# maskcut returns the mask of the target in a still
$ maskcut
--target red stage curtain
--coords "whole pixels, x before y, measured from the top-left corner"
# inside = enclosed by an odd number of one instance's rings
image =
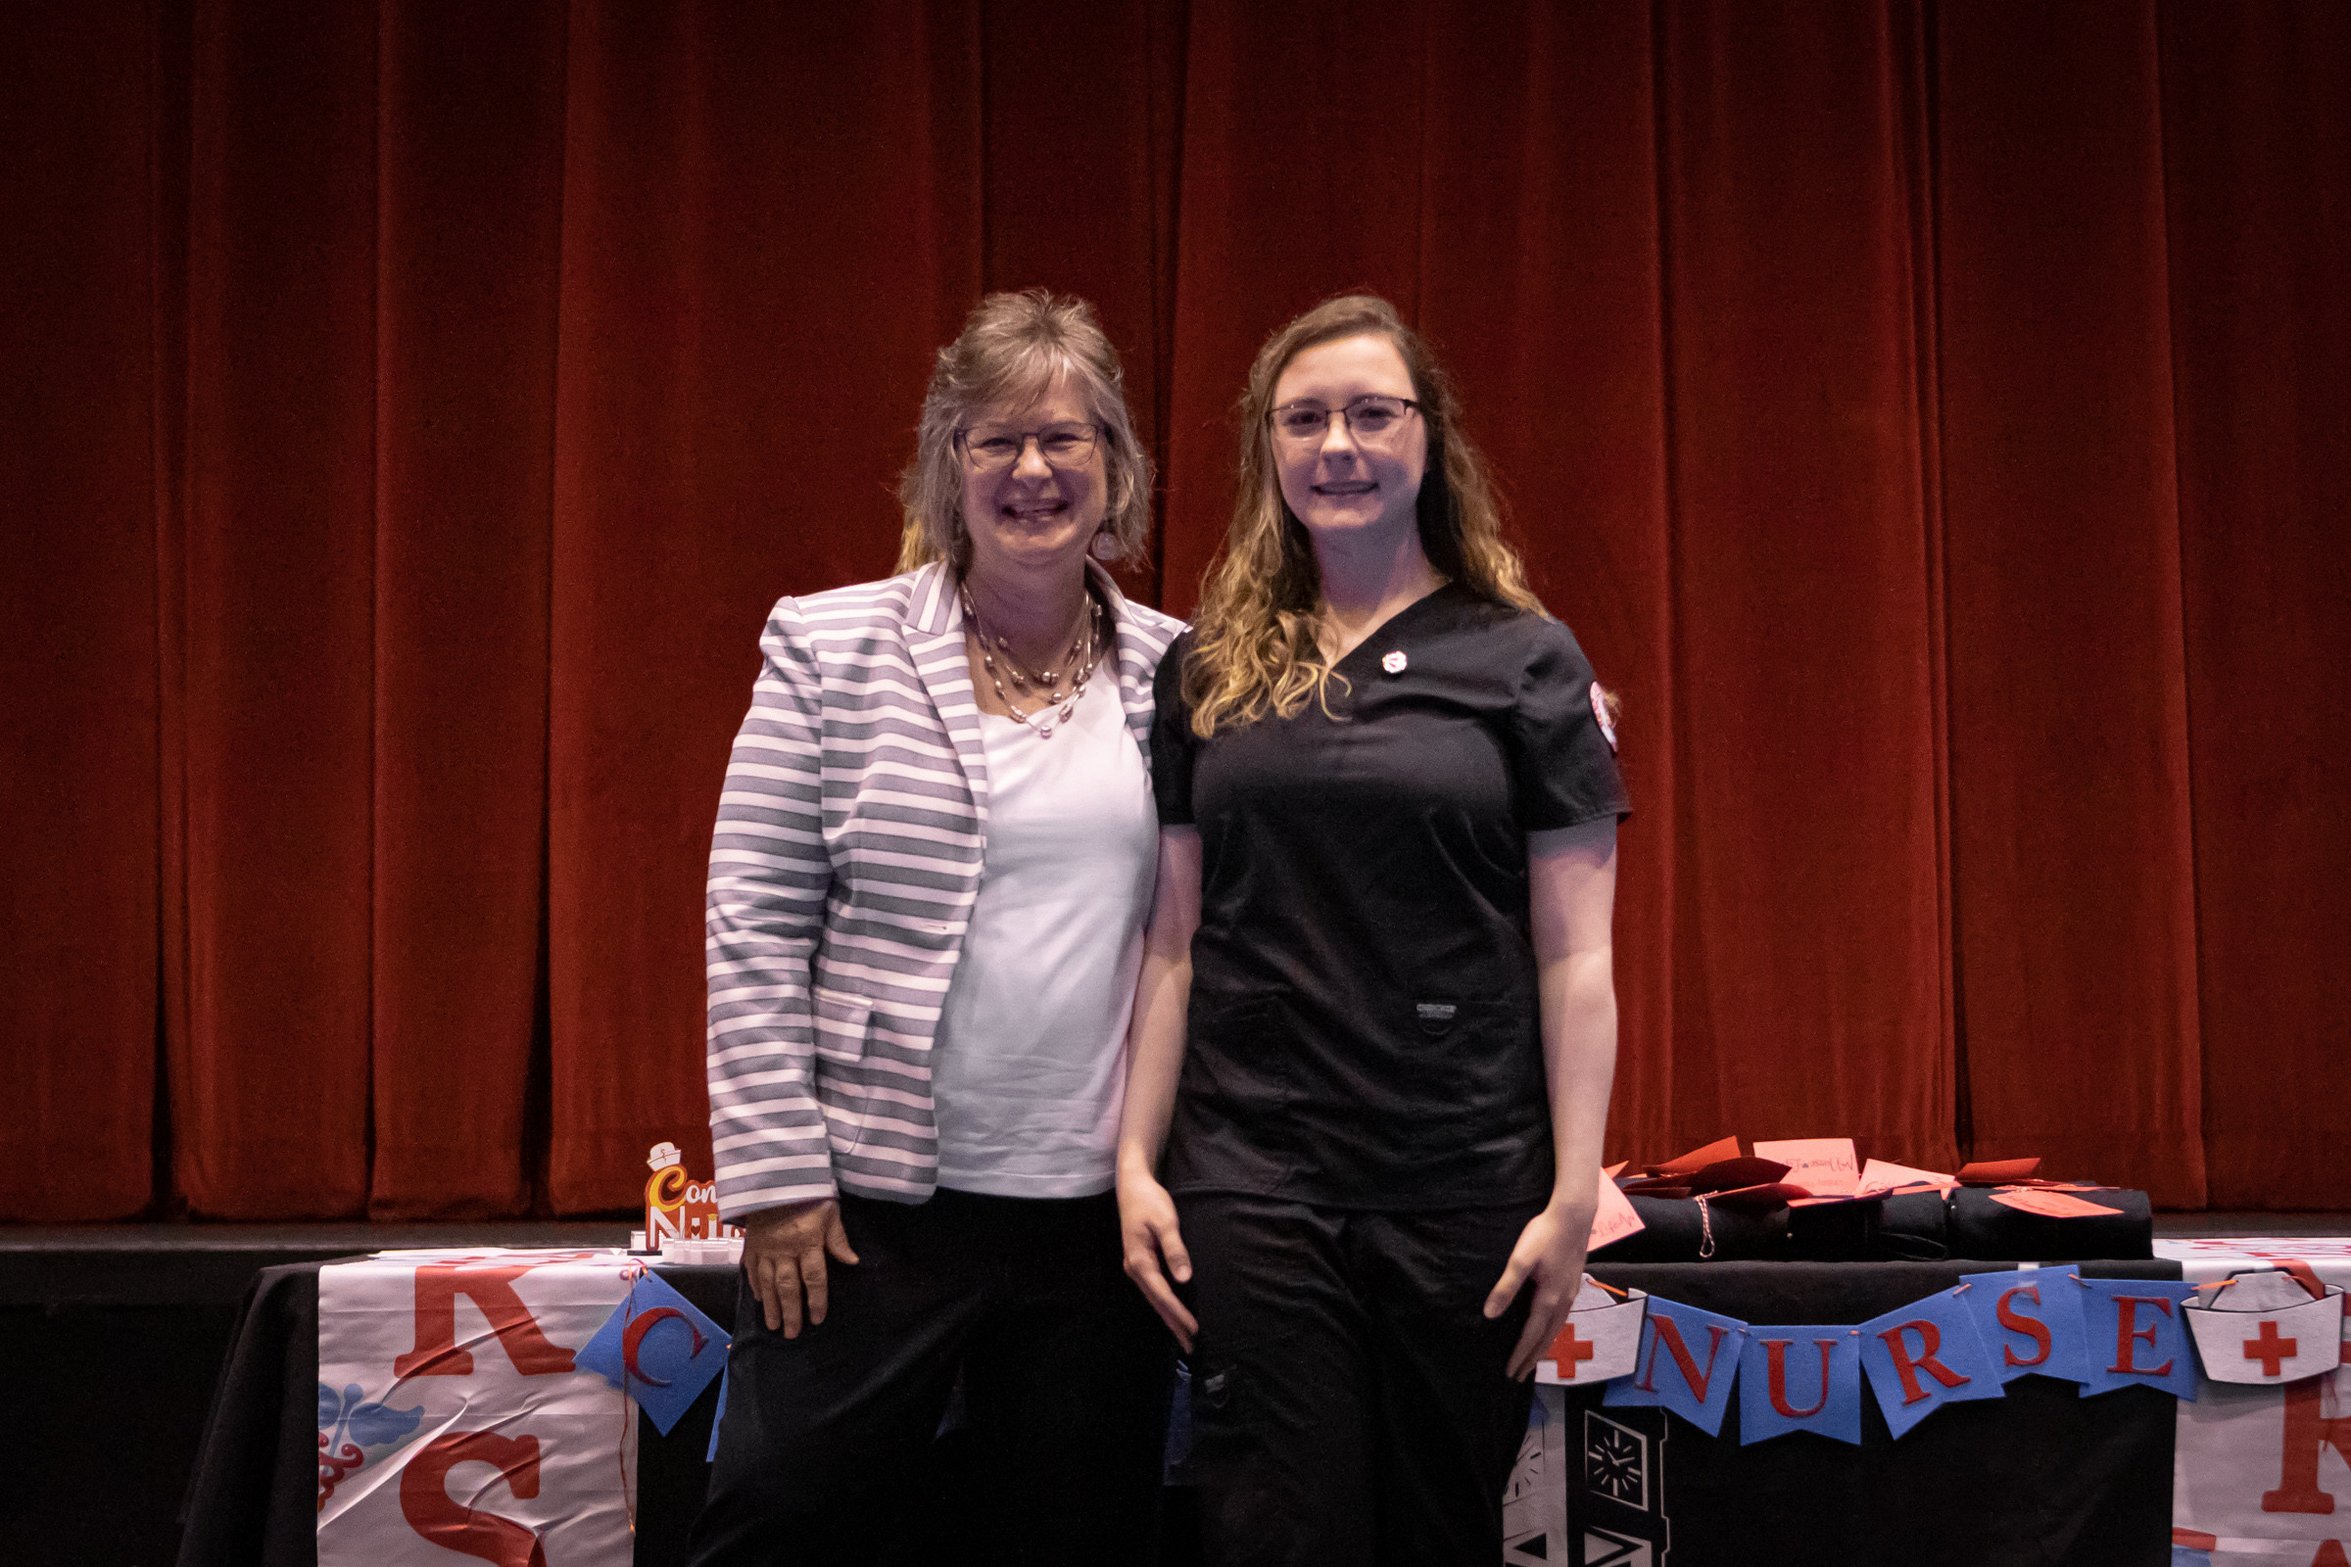
[[[1159,548],[1127,581],[1181,612],[1229,514],[1235,395],[1265,331],[1340,288],[1385,290],[1437,340],[1500,475],[1539,585],[1623,696],[1631,789],[1618,934],[1625,1039],[1611,1149],[1652,1158],[1713,1135],[1854,1134],[1905,1163],[2027,1152],[2188,1205],[2351,1203],[2351,1151],[2329,1144],[2351,925],[2351,833],[2327,783],[2351,755],[2351,706],[2329,695],[2350,657],[2351,263],[2333,241],[2351,204],[2351,19],[2328,4],[1523,4],[1423,3],[1360,14],[1215,0],[750,8],[161,0],[0,20],[2,513],[16,545],[0,578],[0,939],[2,1216],[418,1217],[610,1210],[633,1201],[656,1139],[703,1159],[699,883],[720,772],[773,597],[881,573],[929,356],[984,288],[1047,284],[1097,301],[1166,480]]]

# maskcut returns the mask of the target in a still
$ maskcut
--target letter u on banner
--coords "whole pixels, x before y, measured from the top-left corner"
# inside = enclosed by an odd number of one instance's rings
[[[1606,1383],[1605,1406],[1658,1406],[1675,1412],[1710,1435],[1717,1435],[1739,1371],[1747,1325],[1737,1319],[1651,1296],[1634,1374]]]
[[[1861,1331],[1851,1325],[1784,1326],[1750,1324],[1739,1373],[1741,1443],[1753,1443],[1794,1431],[1807,1431],[1856,1445],[1861,1439]]]
[[[1933,1411],[1950,1402],[2001,1398],[2005,1391],[1993,1357],[1976,1328],[1973,1313],[1962,1301],[1970,1287],[1963,1284],[1884,1314],[1860,1326],[1863,1365],[1892,1435],[1899,1438]]]

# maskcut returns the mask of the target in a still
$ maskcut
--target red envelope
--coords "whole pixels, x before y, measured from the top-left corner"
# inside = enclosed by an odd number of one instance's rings
[[[1778,1161],[1751,1157],[1737,1157],[1720,1160],[1708,1165],[1690,1177],[1688,1182],[1690,1195],[1707,1195],[1776,1182],[1788,1173],[1788,1166]]]
[[[2036,1175],[2041,1159],[2033,1158],[1969,1162],[1961,1167],[1956,1177],[1963,1185],[2002,1185],[2029,1180]]]
[[[1765,1211],[1774,1207],[1789,1205],[1807,1195],[1802,1187],[1779,1181],[1769,1181],[1753,1185],[1706,1193],[1705,1200],[1709,1203],[1740,1211]]]
[[[1676,1157],[1663,1164],[1649,1167],[1651,1175],[1692,1174],[1714,1162],[1740,1157],[1740,1149],[1736,1137],[1725,1137]]]

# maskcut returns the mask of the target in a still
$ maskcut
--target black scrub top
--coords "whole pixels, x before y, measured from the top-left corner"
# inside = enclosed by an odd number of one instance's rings
[[[1167,1155],[1169,1190],[1256,1194],[1340,1207],[1404,1210],[1543,1201],[1555,1179],[1529,922],[1527,833],[1627,815],[1629,808],[1598,710],[1592,669],[1565,625],[1450,584],[1400,610],[1337,664],[1329,704],[1194,736],[1179,677],[1194,640],[1186,631],[1159,666],[1152,764],[1160,822],[1198,827],[1204,864],[1186,1050]]]

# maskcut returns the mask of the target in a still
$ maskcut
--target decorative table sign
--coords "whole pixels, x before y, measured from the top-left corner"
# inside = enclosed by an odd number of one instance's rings
[[[317,1559],[321,1567],[442,1567],[465,1558],[543,1567],[629,1567],[635,1412],[619,1387],[575,1360],[626,1298],[643,1267],[620,1252],[432,1251],[386,1253],[321,1269],[319,1280],[319,1463]]]
[[[2334,1372],[2341,1363],[2345,1291],[2341,1288],[2283,1271],[2241,1271],[2199,1300],[2190,1302],[2185,1313],[2206,1378],[2225,1383],[2280,1385]]]
[[[2351,1239],[2338,1236],[2216,1238],[2156,1241],[2157,1255],[2179,1261],[2186,1279],[2209,1287],[2185,1312],[2207,1376],[2198,1400],[2177,1405],[2173,1486],[2174,1561],[2185,1567],[2270,1567],[2351,1561],[2351,1365],[2292,1378],[2299,1357],[2314,1351],[2322,1361],[2329,1352],[2324,1325],[2308,1335],[2279,1312],[2268,1314],[2276,1335],[2264,1343],[2261,1312],[2227,1312],[2227,1305],[2287,1300],[2286,1288],[2322,1310],[2351,1282]],[[2240,1333],[2227,1348],[2208,1336],[2230,1326]],[[2269,1355],[2276,1355],[2280,1374],[2274,1381],[2265,1375]],[[2252,1382],[2226,1376],[2240,1367],[2255,1373]]]
[[[670,1241],[713,1241],[741,1235],[739,1229],[720,1222],[715,1181],[692,1181],[684,1167],[682,1150],[666,1140],[653,1146],[646,1159],[652,1174],[645,1188],[645,1249],[659,1251]]]
[[[1585,1277],[1570,1309],[1569,1319],[1536,1366],[1535,1379],[1541,1385],[1588,1385],[1629,1374],[1635,1369],[1649,1295],[1639,1290],[1613,1291]]]

